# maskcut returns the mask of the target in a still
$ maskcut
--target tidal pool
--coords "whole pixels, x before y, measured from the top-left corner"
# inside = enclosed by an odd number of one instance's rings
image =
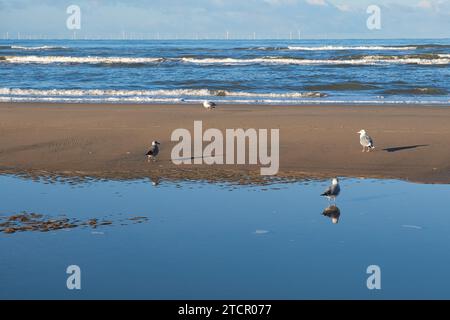
[[[147,179],[131,181],[90,181],[78,183],[36,181],[3,174],[0,178],[0,222],[23,212],[41,214],[50,218],[65,217],[82,221],[112,221],[107,225],[87,225],[59,230],[0,233],[0,299],[88,299],[93,298],[160,299],[381,299],[450,298],[450,212],[448,208],[450,185],[425,185],[391,180],[341,179],[342,192],[333,208],[328,208],[331,203],[319,196],[329,181],[304,181],[247,186],[200,182],[165,182],[154,185]],[[68,290],[66,267],[77,264],[81,270],[81,290]],[[369,290],[366,283],[368,276],[366,269],[372,265],[380,266],[381,273],[381,290]],[[135,217],[147,218],[136,222]]]

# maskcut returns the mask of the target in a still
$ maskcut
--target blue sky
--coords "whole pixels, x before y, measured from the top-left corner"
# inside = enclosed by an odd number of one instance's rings
[[[230,37],[250,37],[255,31],[257,37],[289,37],[291,32],[295,38],[300,30],[303,38],[450,38],[450,0],[147,0],[73,0],[69,1],[45,0],[0,0],[0,37],[8,32],[12,37],[19,32],[23,34],[59,36],[68,36],[72,32],[66,29],[67,7],[73,4],[80,6],[82,14],[80,35],[113,36],[123,32],[130,33],[152,35],[159,33],[161,37],[195,37],[198,33],[199,37],[223,37],[228,30]],[[368,16],[366,10],[369,5],[378,5],[381,9],[381,30],[367,30],[366,23]]]

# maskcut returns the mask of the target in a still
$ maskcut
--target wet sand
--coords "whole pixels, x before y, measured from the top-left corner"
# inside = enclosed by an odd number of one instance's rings
[[[171,149],[177,143],[169,141],[172,131],[177,128],[185,128],[193,132],[193,120],[203,120],[203,129],[216,128],[223,130],[230,128],[280,129],[280,168],[277,178],[314,178],[338,176],[377,178],[393,178],[426,183],[450,183],[450,108],[446,106],[397,105],[393,106],[275,106],[253,105],[224,105],[212,111],[207,111],[198,105],[181,104],[177,105],[143,105],[8,103],[0,103],[0,173],[23,173],[33,175],[55,175],[121,179],[149,177],[153,179],[194,179],[235,181],[240,182],[261,180],[258,166],[214,165],[174,165],[170,159]],[[357,132],[363,128],[375,139],[376,149],[370,153],[362,153]],[[152,140],[160,140],[162,148],[159,160],[154,163],[148,163],[145,155]]]

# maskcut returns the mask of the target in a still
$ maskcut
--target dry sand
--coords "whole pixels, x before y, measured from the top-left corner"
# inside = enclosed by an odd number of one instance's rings
[[[446,106],[281,106],[246,105],[223,105],[213,111],[207,111],[198,105],[181,104],[177,105],[109,105],[0,103],[0,172],[119,178],[150,177],[154,179],[197,179],[238,181],[259,179],[259,167],[226,165],[190,165],[175,166],[169,158],[174,142],[169,141],[172,131],[177,128],[185,128],[193,132],[193,120],[202,120],[204,129],[213,128],[224,130],[228,128],[280,128],[280,168],[278,177],[305,178],[340,176],[357,177],[394,178],[429,183],[450,183],[450,108]],[[376,149],[370,153],[362,153],[357,132],[364,128],[375,139]],[[155,139],[162,143],[160,158],[156,163],[148,163],[145,155],[150,142]]]

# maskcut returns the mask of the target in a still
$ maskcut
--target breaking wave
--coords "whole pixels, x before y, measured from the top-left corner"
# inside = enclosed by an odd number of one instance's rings
[[[182,61],[187,63],[211,65],[212,64],[235,65],[258,64],[280,64],[303,65],[372,65],[395,64],[407,64],[430,65],[445,65],[450,63],[449,57],[440,56],[440,57],[428,59],[420,57],[384,56],[365,56],[358,59],[346,58],[348,59],[307,59],[297,58],[275,57],[267,57],[246,59],[226,58],[182,58]]]
[[[31,64],[50,64],[55,63],[68,64],[150,64],[172,62],[184,63],[202,65],[240,65],[263,64],[308,65],[372,65],[395,64],[441,65],[446,65],[450,63],[450,56],[446,54],[440,54],[436,55],[416,55],[394,56],[374,55],[350,57],[346,57],[338,59],[306,59],[290,57],[273,57],[269,56],[257,58],[226,58],[204,57],[199,58],[193,57],[170,58],[152,57],[112,57],[90,56],[81,57],[71,56],[38,56],[34,55],[20,56],[0,56],[0,62],[4,63]]]
[[[48,90],[34,89],[0,88],[0,96],[17,97],[74,97],[78,98],[101,97],[105,97],[110,98],[115,97],[119,98],[128,97],[158,98],[165,97],[173,97],[181,99],[185,97],[236,97],[260,99],[264,99],[268,98],[273,99],[314,98],[326,97],[326,93],[316,92],[298,92],[276,93],[260,93],[220,90],[198,89],[184,89],[162,90],[111,90],[91,89],[87,90],[67,89],[52,89]]]
[[[48,45],[40,46],[34,46],[28,47],[28,46],[8,45],[2,45],[1,44],[0,49],[10,49],[19,50],[32,51],[37,50],[35,51],[44,50],[64,50],[69,49],[68,47],[60,46],[46,46]]]
[[[65,56],[41,56],[30,55],[26,56],[4,56],[1,60],[11,63],[25,63],[46,64],[57,63],[80,64],[136,64],[155,63],[164,61],[166,59],[160,58],[152,58],[124,57],[111,57],[89,56],[85,57]]]
[[[316,46],[318,47],[310,46],[289,46],[288,48],[289,50],[312,51],[327,51],[350,50],[365,50],[367,51],[372,50],[376,51],[391,50],[400,50],[398,51],[407,50],[416,50],[418,46],[334,46],[330,45],[328,46]]]

